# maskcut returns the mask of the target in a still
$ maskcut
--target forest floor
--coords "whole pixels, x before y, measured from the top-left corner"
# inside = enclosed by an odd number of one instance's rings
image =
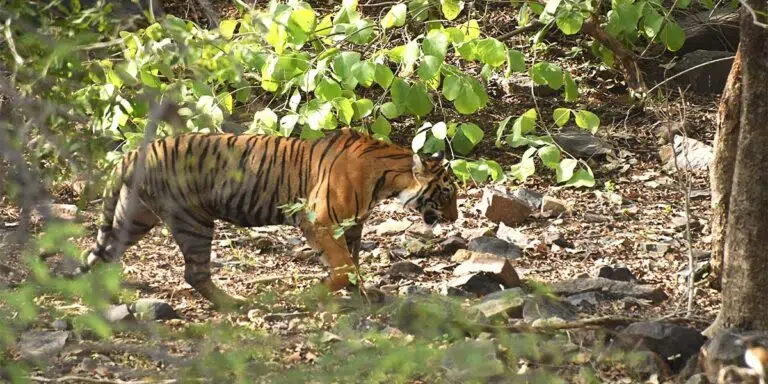
[[[574,73],[583,90],[584,106],[602,117],[599,136],[621,153],[620,166],[609,169],[609,162],[597,159],[593,164],[598,185],[591,189],[557,188],[553,174],[538,174],[519,186],[567,201],[569,212],[555,217],[532,217],[517,228],[527,246],[522,257],[509,261],[522,279],[545,284],[586,276],[595,277],[602,266],[626,265],[640,283],[661,287],[669,298],[659,304],[627,300],[602,300],[597,308],[578,314],[582,318],[607,316],[643,319],[684,318],[689,326],[702,330],[715,316],[720,296],[703,281],[698,282],[692,313],[687,313],[688,290],[679,272],[688,265],[689,246],[699,260],[705,260],[710,247],[709,200],[707,171],[698,171],[691,179],[691,245],[679,218],[685,215],[685,181],[677,171],[664,172],[659,155],[659,127],[676,125],[682,118],[687,136],[712,143],[717,98],[675,94],[675,101],[635,108],[612,73],[587,63],[589,54],[577,51],[571,64],[562,64]],[[355,311],[355,317],[332,309],[312,310],[299,298],[326,273],[317,256],[303,248],[304,240],[298,230],[289,227],[237,228],[221,223],[217,229],[213,250],[214,282],[227,291],[249,297],[260,304],[251,310],[227,315],[216,311],[183,280],[184,261],[176,244],[164,228],[157,228],[123,256],[123,276],[138,297],[153,297],[169,303],[183,319],[118,330],[109,343],[97,342],[85,335],[49,363],[36,369],[35,376],[51,378],[70,376],[72,383],[83,377],[111,382],[152,377],[173,377],[169,370],[187,368],[185,361],[231,347],[210,329],[226,324],[249,334],[237,342],[274,346],[260,355],[272,366],[271,375],[320,364],[324,355],[335,355],[333,340],[346,338],[339,325],[355,322],[358,327],[376,316]],[[498,227],[473,209],[486,187],[469,185],[461,189],[459,199],[460,220],[425,231],[419,216],[402,210],[393,201],[381,204],[367,221],[360,270],[368,285],[380,286],[403,297],[418,287],[439,295],[453,278],[451,257],[434,250],[412,256],[406,248],[415,239],[429,243],[457,235],[469,240]],[[508,116],[518,116],[535,105],[547,111],[562,98],[558,95],[533,97],[529,91],[489,85],[492,102],[482,113],[468,117],[486,130],[486,140],[472,156],[497,160],[505,170],[519,161],[520,152],[494,148],[492,138],[497,122]],[[86,306],[62,306],[63,298],[52,295],[37,298],[38,304],[58,311],[42,313],[37,328],[48,329],[54,319],[87,312]],[[27,268],[18,251],[11,252],[2,260],[8,282],[19,283],[27,277]],[[95,240],[99,205],[94,203],[83,212],[87,233],[75,242],[84,250]],[[597,369],[598,382],[641,382],[618,365]],[[391,264],[406,260],[421,266],[425,272],[406,278],[392,278],[388,273]],[[414,121],[402,121],[393,127],[393,140],[409,146]],[[546,367],[577,382],[578,364],[552,362]],[[4,203],[0,208],[0,224],[18,221],[20,211]],[[574,246],[567,248],[547,244],[546,237],[555,231]],[[72,268],[58,256],[47,261],[56,270]],[[505,14],[491,14],[489,25],[504,25]],[[205,376],[211,368],[197,365],[194,369]],[[280,382],[279,376],[264,376],[265,381]],[[72,196],[63,196],[59,203],[73,203]],[[466,298],[465,306],[479,301],[475,298]],[[504,186],[518,186],[517,182],[506,180]],[[165,6],[183,17],[173,4]],[[456,118],[444,110],[442,118]],[[614,90],[605,84],[617,84]]]

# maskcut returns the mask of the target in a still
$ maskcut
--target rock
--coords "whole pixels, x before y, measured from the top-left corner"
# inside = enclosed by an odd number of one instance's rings
[[[706,337],[696,330],[675,324],[651,321],[634,323],[622,330],[616,337],[613,345],[623,348],[634,350],[638,348],[644,348],[653,352],[660,356],[675,373],[680,371],[691,357],[698,353],[700,348],[707,341]]]
[[[604,266],[599,269],[597,277],[600,278],[604,278],[617,281],[622,281],[629,282],[636,281],[636,279],[630,270],[625,266]]]
[[[489,189],[484,189],[483,195],[480,201],[475,208],[477,210],[493,223],[503,223],[509,226],[515,226],[525,221],[534,211],[534,207],[525,200],[499,190]]]
[[[70,335],[68,331],[29,331],[22,334],[18,346],[18,350],[23,360],[30,360],[43,359],[48,360],[58,355],[63,349]]]
[[[409,239],[405,245],[405,249],[407,252],[409,257],[418,257],[424,254],[429,250],[429,246],[421,241],[416,239]]]
[[[67,319],[58,319],[54,321],[53,321],[51,325],[55,330],[60,331],[65,331],[72,330],[72,326],[71,322]]]
[[[474,273],[455,278],[448,282],[446,288],[445,295],[450,296],[466,296],[467,294],[471,294],[477,297],[484,296],[504,289],[504,284],[494,275],[486,273]]]
[[[702,261],[696,261],[694,264],[694,283],[702,280],[710,273],[711,269],[710,260],[704,260]],[[678,281],[687,281],[691,274],[691,272],[687,263],[684,263],[682,267],[677,273]]]
[[[735,51],[739,43],[739,12],[729,7],[717,7],[711,10],[706,10],[692,14],[679,20],[679,24],[685,33],[685,41],[682,47],[676,52],[678,55],[700,50]]]
[[[720,370],[728,366],[736,366],[745,367],[746,365],[744,360],[745,346],[740,340],[746,337],[751,338],[758,338],[762,337],[764,341],[768,341],[768,333],[759,332],[759,331],[746,332],[741,330],[728,328],[730,329],[724,329],[715,334],[702,348],[699,354],[699,364],[702,368],[704,373],[712,383],[717,382],[718,375]]]
[[[378,262],[381,263],[385,264],[389,264],[391,259],[391,255],[390,251],[384,248],[377,248],[372,251],[372,258]]]
[[[556,245],[563,248],[573,249],[576,246],[572,242],[565,239],[561,232],[557,232],[548,231],[544,233],[544,237],[543,242],[548,245]]]
[[[566,297],[566,302],[584,312],[594,312],[597,308],[602,298],[601,294],[598,292],[586,292]]]
[[[50,212],[51,218],[57,219],[65,221],[75,221],[81,218],[80,211],[76,205],[70,204],[60,204],[53,203],[49,204],[42,204],[34,209],[31,215],[33,222],[39,222],[43,217],[43,213]]]
[[[474,252],[464,249],[460,249],[462,250],[458,250],[451,258],[450,261],[454,263],[461,263],[466,261],[470,259],[474,253]]]
[[[624,297],[631,297],[650,300],[655,304],[667,299],[666,293],[660,288],[647,285],[642,285],[631,282],[616,281],[603,278],[580,278],[572,280],[558,282],[551,285],[554,292],[559,295],[565,296],[588,292],[600,292],[610,299],[620,299]]]
[[[507,226],[503,223],[500,223],[498,228],[496,232],[496,237],[502,240],[515,245],[521,248],[525,248],[529,245],[529,240],[527,236],[520,231],[514,228]]]
[[[469,243],[468,249],[473,252],[478,252],[487,253],[503,257],[509,259],[516,259],[522,256],[522,249],[516,245],[495,237],[487,236],[483,236],[472,239]]]
[[[474,305],[473,308],[478,310],[484,314],[489,319],[509,317],[514,318],[521,318],[523,314],[524,297],[523,299],[524,291],[520,288],[512,288],[492,293],[484,297],[480,303]]]
[[[390,267],[388,273],[389,276],[394,279],[400,279],[411,278],[423,274],[424,272],[423,268],[416,264],[408,261],[402,261],[394,263]]]
[[[672,75],[683,73],[671,81],[673,84],[700,94],[718,94],[723,92],[733,61],[734,52],[724,51],[696,50],[691,52],[684,54],[680,60],[675,64],[671,71]],[[711,63],[706,65],[694,68],[705,63]],[[718,61],[712,62],[719,59],[723,59]]]
[[[442,363],[442,367],[445,371],[446,378],[451,382],[459,383],[474,382],[492,382],[491,377],[502,375],[504,372],[504,365],[501,360],[497,357],[496,347],[491,340],[469,340],[465,341],[460,341],[450,345],[443,356]]]
[[[670,244],[666,243],[656,242],[658,243],[645,243],[641,244],[641,250],[644,252],[657,255],[658,256],[662,256],[667,253],[670,248]]]
[[[529,189],[523,188],[518,188],[513,191],[512,195],[520,199],[525,201],[537,210],[541,209],[543,203],[544,195],[538,192]]]
[[[545,84],[540,85],[533,82],[529,76],[523,76],[518,73],[514,73],[509,78],[505,78],[501,80],[502,89],[507,95],[522,94],[530,96],[532,88],[535,95],[539,97],[545,97],[554,95],[557,91]]]
[[[542,203],[541,210],[542,213],[547,213],[551,216],[557,216],[567,211],[568,210],[567,203],[563,200],[559,199],[549,196],[544,196]]]
[[[440,252],[444,254],[453,254],[462,249],[467,249],[468,245],[467,240],[460,236],[450,236],[439,243],[437,247]]]
[[[114,323],[122,321],[127,321],[136,320],[128,305],[124,304],[119,305],[113,305],[105,311],[104,315],[105,319],[109,322]]]
[[[399,293],[406,296],[415,295],[430,295],[431,291],[425,287],[414,285],[409,285],[399,288]]]
[[[671,219],[672,228],[676,230],[679,230],[684,229],[687,225],[688,221],[686,217],[680,216],[676,216]]]
[[[453,272],[454,276],[461,276],[478,273],[486,273],[494,276],[508,288],[519,287],[521,283],[519,276],[506,258],[488,253],[473,253],[470,259],[459,265]]]
[[[670,172],[676,171],[675,158],[677,162],[677,166],[682,170],[708,170],[712,161],[714,156],[712,147],[697,140],[678,135],[673,138],[673,143],[662,146],[659,152],[664,170]]]
[[[602,157],[614,154],[614,149],[603,140],[582,129],[572,128],[566,128],[561,130],[557,133],[552,135],[554,141],[566,151],[570,154],[577,158],[581,158],[586,159],[598,157]]]
[[[536,295],[525,300],[523,308],[523,318],[526,323],[532,323],[537,320],[542,319],[548,319],[555,318],[567,321],[572,321],[578,318],[577,314],[568,304],[546,296],[540,295]]]
[[[411,221],[405,220],[400,220],[389,219],[379,224],[375,225],[372,229],[377,235],[381,236],[402,233],[412,225]]]
[[[361,251],[372,251],[378,247],[378,246],[377,242],[373,241],[361,241]]]
[[[181,317],[169,304],[161,300],[152,298],[143,298],[138,300],[130,306],[131,311],[136,318],[140,320],[146,320],[150,321],[155,320],[161,320],[180,319]]]
[[[690,377],[686,380],[685,384],[709,384],[709,380],[707,379],[706,375],[699,373],[701,374],[696,374]]]
[[[489,324],[487,318],[479,311],[469,311],[461,306],[455,299],[433,295],[410,295],[398,301],[391,307],[388,324],[410,334],[427,338],[439,337],[448,334],[452,335],[477,332],[477,325]]]

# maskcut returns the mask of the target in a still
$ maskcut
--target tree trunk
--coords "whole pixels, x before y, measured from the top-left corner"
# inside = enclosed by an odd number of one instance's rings
[[[768,232],[768,164],[768,85],[768,29],[755,25],[750,13],[745,12],[741,20],[741,35],[740,46],[743,76],[739,133],[731,193],[728,210],[725,238],[722,285],[723,297],[721,310],[714,328],[721,326],[748,329],[768,329]],[[751,7],[757,15],[765,15],[768,8],[765,0],[747,0],[745,6]],[[764,16],[759,16],[764,23]]]
[[[739,133],[742,90],[742,73],[741,50],[738,49],[724,90],[720,102],[718,116],[718,124],[714,144],[715,148],[713,166],[710,173],[712,220],[712,246],[710,285],[719,290],[721,286],[723,258],[728,209],[728,203],[730,199]]]

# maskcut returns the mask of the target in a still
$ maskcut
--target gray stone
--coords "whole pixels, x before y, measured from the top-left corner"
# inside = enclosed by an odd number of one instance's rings
[[[113,305],[105,311],[104,316],[107,321],[113,323],[121,321],[127,321],[136,320],[128,305],[126,304],[121,304],[119,305]]]
[[[411,262],[407,261],[402,261],[394,263],[390,267],[388,273],[389,276],[394,279],[398,279],[411,278],[423,274],[424,272],[423,268]]]
[[[697,354],[707,340],[701,333],[694,329],[670,323],[648,321],[644,322],[633,323],[621,331],[616,337],[614,345],[622,348],[634,350],[638,348],[650,350],[658,355],[663,359],[673,372],[679,372],[691,357]]]
[[[707,378],[705,374],[701,373],[693,375],[686,380],[685,384],[709,384],[709,380]]]
[[[524,294],[522,288],[513,288],[496,292],[483,297],[481,302],[472,306],[484,314],[489,319],[508,317],[515,318],[519,318],[523,316]]]
[[[731,7],[716,7],[711,10],[705,10],[685,16],[678,21],[685,33],[685,40],[683,46],[675,53],[679,55],[698,50],[708,50],[735,51],[739,43],[739,12]]]
[[[485,253],[472,253],[470,259],[464,262],[454,269],[453,276],[461,276],[479,273],[490,274],[494,276],[508,288],[517,287],[521,285],[520,279],[517,273],[506,258],[491,254]]]
[[[18,349],[22,359],[27,360],[46,359],[50,359],[58,355],[63,349],[70,335],[68,331],[29,331],[22,334],[18,345]]]
[[[714,158],[714,153],[712,147],[697,140],[679,135],[673,138],[673,143],[662,146],[659,153],[665,171],[674,172],[678,168],[682,170],[708,170]],[[675,160],[678,164],[676,169]]]
[[[557,295],[565,296],[588,292],[599,292],[611,299],[620,299],[626,297],[631,297],[650,300],[655,304],[667,299],[666,293],[660,288],[647,285],[642,285],[631,282],[616,281],[603,278],[579,278],[572,280],[564,281],[551,284],[553,290]]]
[[[556,245],[563,248],[573,249],[576,246],[570,241],[566,240],[562,233],[548,231],[544,233],[544,238],[543,240],[545,244],[550,245]]]
[[[60,331],[65,331],[72,330],[72,326],[71,322],[67,319],[58,319],[53,321],[51,325],[55,330]]]
[[[541,209],[543,204],[544,195],[538,192],[529,189],[523,188],[518,188],[513,191],[512,195],[517,198],[525,201],[537,210]]]
[[[400,220],[389,219],[379,224],[375,225],[372,229],[379,236],[395,234],[402,233],[412,225],[411,221],[405,220]]]
[[[468,245],[467,240],[460,236],[451,236],[441,241],[438,245],[438,249],[441,253],[446,254],[453,254],[462,249],[467,249]]]
[[[498,228],[496,232],[496,237],[502,240],[515,245],[521,248],[525,248],[529,245],[529,240],[527,236],[523,233],[517,229],[507,226],[503,223],[500,223]]]
[[[495,376],[503,375],[504,371],[504,365],[501,360],[497,357],[496,347],[491,340],[469,340],[465,341],[460,341],[450,345],[443,356],[442,365],[446,375],[450,382],[462,383],[469,382],[486,382]]]
[[[602,298],[599,292],[585,292],[566,297],[566,302],[584,312],[592,312],[596,310]]]
[[[509,259],[516,259],[522,256],[522,249],[516,245],[495,237],[487,236],[483,236],[472,239],[469,243],[468,250],[475,252],[487,253],[503,257]]]
[[[567,321],[572,321],[578,318],[576,313],[569,304],[557,300],[547,296],[537,295],[525,300],[522,313],[524,321],[528,323],[532,323],[537,320],[542,319],[548,319],[555,318]]]
[[[502,191],[493,189],[484,189],[484,193],[480,201],[475,208],[490,221],[496,223],[503,223],[509,226],[515,226],[525,221],[534,211],[535,207],[525,200]]]
[[[164,320],[179,319],[181,318],[177,312],[167,303],[161,300],[152,298],[143,298],[138,300],[132,305],[130,307],[131,311],[136,318],[140,320]]]
[[[596,157],[602,157],[614,154],[614,149],[607,143],[603,140],[582,129],[572,128],[566,128],[561,130],[557,133],[552,135],[554,141],[566,151],[577,158],[588,159]]]
[[[468,294],[478,297],[484,296],[494,292],[500,291],[505,288],[502,281],[492,274],[486,273],[476,273],[457,277],[448,282],[445,294],[449,296],[465,296]]]
[[[604,266],[599,269],[597,277],[600,278],[604,278],[617,281],[623,281],[627,282],[636,281],[635,277],[629,269],[625,266]]]
[[[671,72],[673,75],[682,74],[672,80],[672,84],[683,87],[700,94],[718,94],[723,92],[733,61],[734,52],[725,51],[696,50],[683,55],[680,61],[677,62]],[[699,66],[706,63],[710,63],[705,65]],[[715,61],[719,59],[723,60]]]
[[[567,203],[566,201],[549,196],[544,196],[541,207],[541,211],[549,214],[553,216],[556,216],[567,211],[568,209]]]

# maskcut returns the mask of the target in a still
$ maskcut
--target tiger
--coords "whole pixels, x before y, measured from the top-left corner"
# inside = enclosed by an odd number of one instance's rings
[[[76,273],[85,273],[97,263],[119,262],[121,255],[162,221],[178,245],[184,258],[184,280],[217,308],[238,308],[246,302],[243,297],[228,294],[212,282],[210,261],[215,219],[243,227],[256,227],[270,225],[290,225],[300,228],[308,242],[330,269],[324,284],[331,292],[353,287],[347,275],[357,267],[364,223],[377,203],[392,198],[399,200],[405,209],[420,213],[427,225],[458,220],[457,184],[442,151],[430,156],[419,155],[409,149],[377,139],[355,130],[344,128],[313,141],[300,138],[256,134],[188,133],[152,141],[144,147],[126,153],[114,168],[104,190],[100,221],[96,241]],[[289,212],[285,207],[303,201],[303,208]],[[342,237],[335,231],[346,221]]]

